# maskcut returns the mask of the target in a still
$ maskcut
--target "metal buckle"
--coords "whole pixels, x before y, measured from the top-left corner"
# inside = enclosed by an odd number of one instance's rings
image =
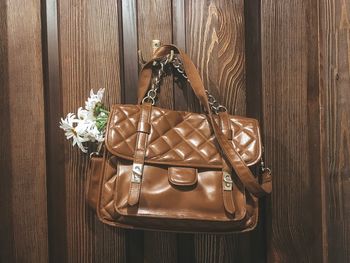
[[[223,174],[223,190],[226,191],[232,191],[233,183],[231,176],[229,173],[224,171]]]
[[[147,96],[148,97],[144,97],[142,101],[142,104],[146,102],[150,103],[153,107],[155,104],[155,99]]]
[[[141,164],[133,163],[132,174],[131,182],[134,183],[141,183],[141,179],[143,170],[143,165]]]

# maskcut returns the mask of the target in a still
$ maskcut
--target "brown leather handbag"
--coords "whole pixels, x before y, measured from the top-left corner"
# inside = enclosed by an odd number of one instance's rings
[[[238,116],[229,115],[223,106],[219,105],[204,88],[199,75],[193,63],[185,53],[172,45],[164,45],[157,50],[152,60],[145,65],[140,73],[137,105],[128,105],[118,104],[112,106],[106,130],[104,158],[96,157],[91,158],[87,194],[87,199],[90,206],[94,207],[100,220],[105,223],[116,227],[185,232],[213,232],[218,233],[241,232],[251,230],[256,226],[258,218],[258,198],[271,192],[271,174],[269,169],[263,168],[255,174],[261,161],[262,146],[258,121],[254,119]],[[189,83],[204,109],[204,114],[182,111],[175,111],[154,106],[155,98],[167,64],[173,65]],[[158,75],[152,80],[153,68],[158,68]]]

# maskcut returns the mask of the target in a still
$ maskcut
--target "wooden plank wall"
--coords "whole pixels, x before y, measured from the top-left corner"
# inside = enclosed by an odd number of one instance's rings
[[[324,124],[322,128],[324,138],[324,147],[323,151],[327,152],[323,160],[325,164],[325,174],[326,204],[325,215],[327,219],[327,228],[325,229],[328,240],[328,256],[329,262],[350,262],[350,156],[349,151],[350,147],[350,106],[349,102],[350,98],[350,21],[350,1],[341,0],[327,0],[320,3],[320,26],[321,30],[320,35],[320,49],[321,59],[320,63],[322,88],[321,96]]]
[[[324,226],[322,206],[323,191],[322,186],[320,143],[319,85],[318,62],[318,2],[311,0],[271,1],[262,1],[262,88],[262,110],[264,122],[266,157],[273,171],[274,177],[274,190],[268,205],[268,258],[270,262],[322,262],[324,248],[322,232]]]
[[[114,1],[97,1],[89,2],[73,0],[69,1],[46,1],[47,26],[45,32],[47,47],[46,54],[47,74],[52,77],[47,79],[47,106],[50,110],[47,114],[48,125],[47,134],[51,145],[61,145],[48,151],[48,159],[51,160],[48,174],[49,200],[48,210],[50,234],[50,261],[55,262],[125,262],[125,231],[118,229],[109,228],[99,223],[93,212],[86,207],[84,200],[86,170],[88,158],[66,143],[61,133],[57,133],[57,125],[61,116],[67,113],[76,111],[77,107],[83,105],[90,89],[107,88],[105,97],[107,104],[120,103],[121,85],[119,35],[119,19],[120,5]],[[57,185],[61,187],[60,192],[56,190]]]
[[[40,0],[27,1],[15,0],[13,1],[0,1],[0,119],[1,123],[0,136],[0,262],[48,262],[48,242],[46,188],[45,139],[43,82],[41,37]]]
[[[266,262],[350,262],[350,204],[349,119],[350,43],[349,0],[301,0],[279,1],[210,0],[204,1],[174,0],[170,1],[104,0],[91,1],[77,0],[47,0],[13,1],[0,1],[0,167],[0,263],[17,262]],[[175,234],[116,229],[102,225],[83,200],[88,157],[71,147],[58,128],[59,118],[83,105],[90,89],[106,88],[105,103],[134,103],[136,99],[138,65],[137,50],[141,49],[146,60],[151,56],[151,39],[160,39],[164,43],[174,43],[187,51],[197,66],[207,88],[233,113],[257,117],[263,124],[266,158],[274,173],[274,193],[261,202],[260,221],[256,231],[237,235]],[[198,111],[200,108],[191,91],[179,85],[169,75],[161,88],[160,102],[163,107]]]

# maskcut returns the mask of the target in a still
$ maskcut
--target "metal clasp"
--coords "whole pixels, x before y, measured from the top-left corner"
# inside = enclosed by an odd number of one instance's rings
[[[223,172],[223,190],[226,191],[232,191],[233,183],[231,176],[228,172]]]
[[[265,161],[264,163],[263,157],[261,157],[260,162],[260,169],[261,173],[264,173],[266,171],[270,173],[271,173],[271,169],[265,166]]]
[[[141,183],[141,179],[143,171],[143,165],[141,164],[133,163],[132,172],[131,182],[134,183]]]

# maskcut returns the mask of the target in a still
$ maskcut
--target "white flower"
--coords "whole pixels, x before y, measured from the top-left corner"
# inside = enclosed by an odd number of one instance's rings
[[[93,125],[93,127],[92,125],[88,131],[89,136],[90,140],[90,141],[95,142],[95,141],[99,142],[103,142],[104,140],[104,132],[97,130],[99,129],[95,126],[97,125]]]
[[[73,129],[74,131],[74,122],[75,124],[78,120],[75,118],[75,114],[73,113],[68,113],[65,119],[61,118],[60,126],[59,127],[65,131],[65,134],[68,140],[69,139],[74,135],[71,133]]]
[[[61,118],[60,126],[59,127],[65,131],[65,135],[68,140],[71,139],[73,140],[72,144],[73,146],[77,145],[85,154],[88,150],[84,147],[83,143],[89,141],[89,139],[84,135],[86,135],[86,131],[88,126],[78,119],[76,117],[74,113],[69,113],[66,117],[65,119]]]
[[[92,120],[90,121],[94,120],[95,117],[93,116],[92,112],[89,111],[80,107],[77,112],[77,116],[79,120]]]
[[[104,94],[105,89],[103,88],[104,89],[99,89],[96,94],[94,93],[93,89],[91,89],[90,94],[90,96],[85,103],[85,109],[89,111],[93,112],[97,103],[101,102]]]
[[[105,132],[105,128],[109,112],[106,110],[101,102],[104,94],[104,89],[99,89],[95,95],[93,90],[90,91],[90,96],[85,103],[85,110],[81,106],[77,112],[77,116],[73,113],[68,114],[65,119],[61,119],[60,126],[65,132],[65,135],[68,140],[72,139],[73,146],[77,145],[85,154],[87,150],[83,143],[89,142],[93,142],[97,143],[99,149],[101,148],[104,141]]]

